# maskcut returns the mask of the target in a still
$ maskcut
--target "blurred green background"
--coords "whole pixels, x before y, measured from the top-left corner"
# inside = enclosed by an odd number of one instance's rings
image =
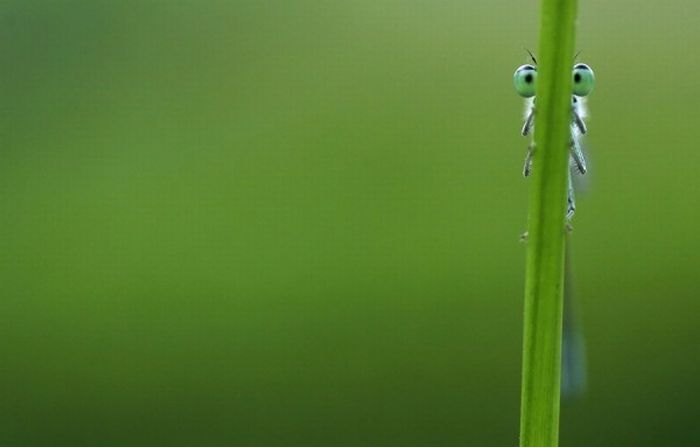
[[[511,86],[512,71],[527,60],[523,47],[537,48],[537,3],[403,0],[73,1],[7,0],[0,9],[0,316],[0,445],[7,446],[231,446],[515,446],[518,433],[524,250],[517,237],[525,230],[528,182],[520,175],[527,141],[519,135],[523,104]],[[577,298],[588,345],[588,392],[581,400],[563,405],[562,446],[697,446],[700,381],[698,270],[700,259],[698,149],[700,3],[690,0],[660,3],[580,1],[577,49],[596,72],[598,84],[590,99],[588,192],[579,196],[572,250]]]

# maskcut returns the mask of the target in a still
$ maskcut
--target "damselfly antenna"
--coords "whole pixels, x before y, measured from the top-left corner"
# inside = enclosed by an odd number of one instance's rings
[[[529,49],[525,48],[526,52],[528,53],[532,60],[535,65],[537,65],[537,62],[535,57],[532,52]]]

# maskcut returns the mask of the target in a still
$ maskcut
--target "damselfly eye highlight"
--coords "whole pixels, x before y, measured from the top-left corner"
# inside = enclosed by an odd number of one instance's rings
[[[580,63],[575,65],[573,69],[573,93],[577,96],[586,96],[592,91],[595,83],[595,77],[591,68],[585,64]]]
[[[533,65],[527,64],[519,67],[515,71],[513,80],[516,91],[520,96],[527,98],[535,96],[535,90],[537,74],[536,68]]]

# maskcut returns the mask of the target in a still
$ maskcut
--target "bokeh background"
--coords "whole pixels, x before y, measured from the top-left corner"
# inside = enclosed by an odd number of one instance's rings
[[[538,8],[536,2],[384,0],[321,1],[301,0],[61,0],[6,0],[0,10],[0,444],[8,446],[437,446],[514,446],[518,435],[524,251],[518,235],[525,230],[528,183],[520,174],[527,141],[519,135],[523,104],[511,87],[513,69],[526,61],[525,46],[537,50]],[[700,446],[698,268],[700,261],[698,142],[700,3],[691,1],[580,1],[577,49],[597,74],[587,141],[590,169],[585,195],[580,192],[572,242],[575,291],[588,350],[588,392],[562,408],[562,446]]]

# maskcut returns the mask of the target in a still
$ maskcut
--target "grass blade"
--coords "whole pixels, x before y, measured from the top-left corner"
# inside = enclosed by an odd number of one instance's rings
[[[520,447],[554,447],[558,444],[561,368],[562,317],[565,235],[565,214],[570,132],[574,29],[577,0],[542,0],[540,42],[538,56],[538,79],[536,103],[537,125],[535,136],[536,147],[532,179],[528,225],[529,236],[526,269],[520,440]]]

